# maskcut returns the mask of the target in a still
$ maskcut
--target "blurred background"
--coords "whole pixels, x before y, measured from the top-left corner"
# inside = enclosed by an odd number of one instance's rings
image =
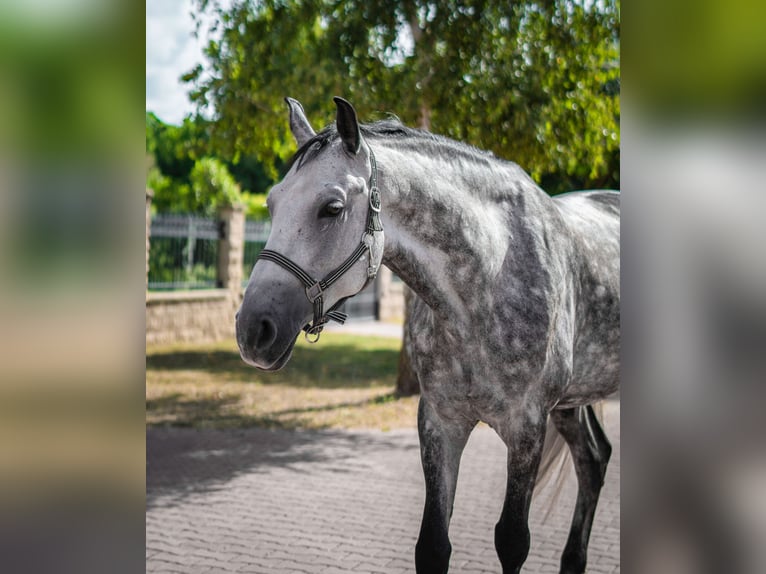
[[[0,549],[4,570],[11,572],[52,572],[139,571],[142,564],[138,546],[143,537],[142,516],[144,473],[143,408],[143,287],[142,270],[143,200],[134,196],[144,188],[142,110],[144,10],[125,2],[62,0],[0,3]]]
[[[151,1],[142,8],[126,1],[37,0],[0,5],[0,478],[0,552],[10,571],[49,572],[138,571],[142,566],[145,402],[144,371],[148,280],[152,276],[146,248],[147,215],[216,217],[230,204],[241,204],[244,221],[258,221],[262,197],[292,152],[282,97],[298,97],[316,128],[331,121],[333,94],[352,100],[363,120],[395,114],[405,122],[484,147],[523,166],[551,194],[584,187],[614,187],[623,191],[624,381],[623,566],[639,572],[761,572],[766,564],[766,455],[762,414],[766,360],[766,259],[764,255],[766,37],[761,30],[766,8],[753,0],[642,2],[622,14],[619,2],[495,2]],[[164,84],[152,75],[162,60],[184,62],[175,80]],[[184,280],[226,280],[192,264]]]

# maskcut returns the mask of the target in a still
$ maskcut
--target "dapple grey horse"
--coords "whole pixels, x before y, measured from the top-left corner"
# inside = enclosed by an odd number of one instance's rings
[[[337,305],[365,287],[384,263],[417,293],[405,328],[412,343],[412,362],[422,388],[417,421],[427,496],[415,556],[417,573],[447,572],[451,550],[448,534],[461,453],[478,420],[490,424],[507,446],[507,489],[503,508],[495,530],[495,545],[504,573],[519,573],[529,551],[528,513],[550,420],[573,454],[579,489],[570,533],[561,560],[561,572],[584,572],[590,531],[611,448],[591,405],[616,391],[619,379],[619,193],[604,191],[577,192],[550,198],[519,166],[472,147],[388,120],[360,126],[353,106],[338,97],[336,123],[315,134],[299,102],[288,98],[291,131],[300,146],[284,179],[272,188],[267,199],[273,225],[266,247],[253,269],[235,324],[242,359],[261,370],[277,370],[287,363],[302,327],[314,341],[328,319],[343,320]]]

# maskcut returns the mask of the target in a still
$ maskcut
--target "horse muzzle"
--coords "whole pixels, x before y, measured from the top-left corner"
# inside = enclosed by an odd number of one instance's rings
[[[274,371],[283,367],[290,358],[295,341],[295,335],[286,341],[277,322],[269,316],[262,316],[258,318],[243,316],[241,312],[237,314],[236,327],[236,336],[241,358],[248,364],[264,371]]]
[[[305,320],[307,311],[305,302],[292,307],[292,312],[285,315],[278,315],[270,310],[261,308],[257,305],[250,304],[246,298],[236,316],[236,337],[241,357],[246,363],[263,371],[275,371],[281,369],[290,359],[296,339]]]

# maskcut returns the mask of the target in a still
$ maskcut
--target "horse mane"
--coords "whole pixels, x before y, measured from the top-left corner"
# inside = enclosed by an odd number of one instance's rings
[[[456,160],[467,160],[484,165],[494,164],[516,165],[499,158],[492,153],[446,137],[434,134],[424,129],[407,127],[396,117],[359,125],[363,138],[371,140],[382,139],[396,143],[398,147],[425,154],[437,155]],[[318,156],[322,149],[340,137],[335,122],[324,128],[299,148],[286,165],[284,173],[288,173],[295,164],[297,170]]]

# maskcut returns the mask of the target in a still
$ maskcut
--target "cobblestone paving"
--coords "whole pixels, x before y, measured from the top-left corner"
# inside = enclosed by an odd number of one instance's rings
[[[414,572],[414,551],[424,497],[424,490],[416,431],[272,431],[259,429],[216,431],[181,429],[147,429],[146,571],[153,573],[229,573],[394,574]],[[470,574],[497,573],[501,570],[493,545],[494,525],[501,511],[505,481],[505,447],[492,430],[481,426],[474,431],[463,456],[450,535],[453,547],[450,572]],[[620,461],[619,403],[612,400],[605,408],[607,433],[615,447],[591,537],[588,573],[620,572],[619,503]],[[523,571],[530,573],[556,573],[573,510],[576,487],[573,470],[557,505],[546,522],[542,523],[545,490],[532,505],[532,549]]]

